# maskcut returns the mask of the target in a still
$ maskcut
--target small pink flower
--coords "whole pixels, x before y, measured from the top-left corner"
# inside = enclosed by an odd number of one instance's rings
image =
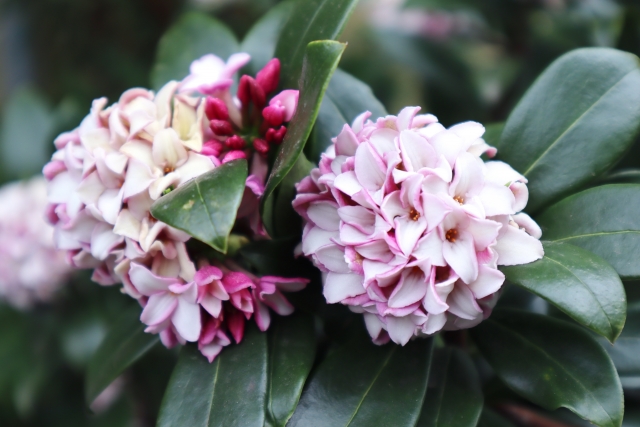
[[[182,81],[180,88],[180,92],[191,92],[196,91],[206,95],[211,95],[216,93],[216,91],[228,89],[233,83],[233,76],[250,60],[250,56],[245,53],[237,53],[230,56],[226,63],[220,58],[212,54],[206,55],[192,63],[190,67],[190,75]]]

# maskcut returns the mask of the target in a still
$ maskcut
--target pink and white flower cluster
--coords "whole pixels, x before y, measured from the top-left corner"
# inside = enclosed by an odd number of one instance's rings
[[[263,307],[272,305],[285,314],[284,303],[270,303],[282,297],[274,283],[287,283],[288,279],[271,279],[270,285],[261,285],[262,279],[252,278],[244,288],[214,288],[202,283],[202,270],[196,271],[195,265],[206,262],[187,249],[189,235],[153,218],[149,207],[161,196],[228,161],[244,158],[250,162],[250,172],[238,218],[240,228],[250,237],[265,236],[257,208],[258,197],[263,193],[267,170],[266,156],[270,148],[280,143],[286,132],[285,122],[291,120],[297,105],[298,91],[283,91],[267,102],[267,96],[278,87],[280,65],[277,59],[272,60],[256,77],[242,76],[236,97],[231,92],[234,74],[250,60],[249,55],[241,53],[231,56],[226,63],[214,55],[207,55],[191,64],[191,74],[181,82],[168,82],[158,93],[138,88],[126,91],[115,104],[108,106],[105,97],[94,101],[91,111],[77,129],[60,135],[55,141],[57,150],[43,172],[48,181],[49,205],[46,216],[55,227],[55,244],[66,252],[69,263],[74,267],[94,269],[93,280],[103,285],[123,283],[124,291],[145,306],[141,320],[149,326],[148,332],[160,333],[166,346],[185,341],[199,341],[203,346],[210,345],[211,320],[202,328],[200,315],[218,320],[235,319],[233,314],[210,313],[206,305],[209,289],[229,307],[235,306],[249,318],[254,309],[263,314]],[[268,315],[255,316],[262,328],[268,326]],[[237,339],[242,338],[237,326],[230,328]],[[214,350],[202,350],[210,356]],[[219,283],[229,283],[220,276]],[[216,335],[223,341],[224,332]],[[224,325],[215,331],[227,330]]]
[[[522,211],[528,200],[527,179],[501,161],[484,162],[480,157],[484,152],[491,157],[497,152],[481,139],[485,128],[479,123],[465,122],[446,129],[432,114],[418,115],[419,107],[407,107],[396,116],[383,117],[374,122],[367,119],[371,113],[364,113],[350,126],[346,125],[323,155],[317,168],[297,186],[298,194],[292,205],[306,221],[300,250],[324,272],[324,295],[327,302],[347,304],[352,311],[364,313],[367,329],[376,343],[391,341],[404,345],[415,335],[429,335],[443,329],[450,330],[473,327],[490,314],[505,278],[496,266],[528,263],[542,257],[541,230],[533,220]]]
[[[69,277],[72,270],[65,261],[64,254],[54,249],[53,228],[45,220],[43,216],[47,203],[46,186],[45,180],[39,177],[26,181],[10,183],[0,188],[0,298],[19,308],[27,308],[38,302],[48,302]]]

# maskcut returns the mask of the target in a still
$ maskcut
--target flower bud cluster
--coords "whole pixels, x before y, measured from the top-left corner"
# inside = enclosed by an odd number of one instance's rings
[[[45,220],[42,214],[45,210],[47,201],[45,180],[39,177],[28,181],[11,183],[0,188],[0,298],[19,308],[27,308],[39,302],[48,302],[69,276],[72,270],[65,261],[64,254],[55,249],[53,239],[53,229]]]
[[[227,291],[229,298],[218,297],[230,308],[214,315],[206,310],[197,277],[196,264],[206,263],[186,247],[191,236],[151,217],[150,208],[154,201],[196,177],[234,159],[246,158],[251,164],[245,194],[236,218],[247,223],[246,231],[249,237],[264,235],[257,208],[258,199],[264,190],[267,169],[266,156],[271,146],[282,141],[286,128],[283,124],[293,116],[297,103],[297,91],[285,91],[272,98],[266,108],[285,106],[284,118],[275,128],[261,116],[269,95],[278,86],[279,62],[273,59],[254,79],[244,76],[236,98],[230,93],[234,74],[250,60],[247,54],[235,54],[226,63],[213,55],[207,55],[191,64],[191,74],[181,82],[169,82],[157,93],[143,89],[132,89],[125,92],[115,104],[108,106],[105,97],[94,101],[91,111],[78,128],[59,136],[55,141],[57,150],[43,172],[49,182],[47,218],[55,227],[55,244],[66,252],[69,263],[74,267],[94,269],[93,280],[103,285],[122,283],[124,292],[136,299],[145,307],[141,320],[149,326],[148,332],[161,333],[165,344],[200,340],[200,333],[211,333],[211,327],[202,329],[200,317],[213,317],[225,331],[227,319],[234,319],[235,289]],[[278,294],[277,287],[261,287],[259,278],[251,278],[251,301],[242,306],[247,319],[254,308],[261,312],[262,326],[269,324],[263,308]],[[154,279],[141,279],[142,271]],[[236,339],[242,336],[232,327]]]
[[[528,200],[527,179],[505,163],[497,161],[483,162],[480,156],[485,153],[491,157],[497,152],[482,140],[484,126],[474,122],[461,123],[446,130],[433,115],[417,115],[418,106],[402,109],[399,115],[381,118],[374,122],[368,120],[369,112],[359,116],[351,126],[346,125],[323,155],[318,167],[297,186],[298,194],[292,205],[306,221],[300,250],[323,271],[324,295],[328,303],[341,303],[364,315],[368,331],[377,344],[390,340],[404,345],[414,335],[430,335],[442,329],[451,330],[474,326],[490,314],[505,277],[496,266],[528,263],[542,257],[541,231],[535,222],[522,211]]]

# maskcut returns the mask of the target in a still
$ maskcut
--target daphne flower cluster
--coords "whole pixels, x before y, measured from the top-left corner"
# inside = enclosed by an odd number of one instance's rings
[[[47,302],[71,274],[71,269],[65,261],[65,256],[54,248],[53,229],[42,216],[47,204],[46,183],[43,178],[33,178],[29,181],[9,183],[0,189],[0,298],[19,308],[26,308],[38,302]]]
[[[367,329],[376,343],[391,341],[405,345],[413,335],[430,335],[442,329],[448,330],[472,327],[490,314],[505,278],[496,266],[528,263],[542,257],[541,230],[533,220],[521,211],[528,201],[527,180],[505,163],[497,161],[483,162],[480,157],[484,152],[491,157],[497,152],[482,140],[484,126],[474,122],[461,123],[446,130],[433,115],[417,115],[419,106],[402,109],[398,117],[390,116],[371,122],[368,113],[358,116],[351,127],[347,124],[322,156],[319,166],[298,185],[294,207],[306,221],[301,249],[324,273],[324,295],[327,302],[347,304],[352,311],[364,313]]]
[[[208,289],[219,291],[206,284],[196,266],[207,262],[187,249],[189,235],[153,218],[149,210],[154,201],[192,179],[228,161],[243,158],[250,162],[250,175],[247,180],[245,195],[238,216],[239,226],[249,237],[265,235],[256,208],[258,197],[263,193],[267,170],[266,156],[271,148],[281,142],[286,132],[285,123],[291,119],[296,109],[298,91],[284,91],[267,100],[278,86],[280,65],[277,59],[272,60],[255,78],[243,75],[236,97],[231,92],[234,74],[250,60],[249,55],[233,54],[226,63],[214,55],[208,55],[192,63],[190,75],[181,82],[171,81],[156,93],[145,89],[132,89],[125,92],[115,104],[108,106],[105,97],[94,101],[91,111],[77,129],[59,136],[55,141],[57,150],[43,172],[49,183],[48,219],[55,227],[55,240],[57,247],[66,251],[68,262],[76,268],[94,268],[93,280],[103,285],[123,283],[124,291],[145,306],[141,320],[149,327],[148,332],[159,333],[167,347],[179,342],[198,341],[205,348],[217,339],[223,343],[228,319],[234,319],[234,306],[249,318],[254,309],[258,311],[280,296],[278,283],[287,283],[287,279],[271,279],[273,284],[263,287],[261,279],[253,278],[241,289],[231,286],[214,295],[230,309],[213,313],[207,311]],[[202,326],[201,315],[217,320],[216,338],[206,343],[212,332],[211,321]],[[242,335],[236,325],[233,335],[238,340]],[[230,283],[220,272],[219,283]],[[287,312],[280,304],[275,306],[281,314]],[[258,323],[266,328],[267,320]],[[202,350],[210,356],[213,350]]]

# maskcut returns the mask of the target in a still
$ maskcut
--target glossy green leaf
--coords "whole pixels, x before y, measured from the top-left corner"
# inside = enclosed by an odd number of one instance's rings
[[[259,331],[253,323],[248,323],[243,342],[225,347],[212,364],[200,353],[195,345],[184,346],[165,393],[157,424],[158,427],[213,427],[224,426],[263,427],[265,419],[265,400],[267,389],[267,335]]]
[[[292,415],[302,392],[303,387],[311,369],[315,358],[316,342],[313,316],[297,313],[292,316],[273,318],[269,331],[269,354],[268,383],[266,404],[268,426],[285,426]]]
[[[623,279],[640,278],[640,262],[638,262],[638,249],[640,245],[640,222],[637,217],[640,210],[640,184],[616,184],[595,187],[573,195],[550,207],[536,218],[543,231],[543,239],[570,243],[597,254],[611,264]]]
[[[159,336],[143,332],[146,326],[139,321],[140,310],[131,310],[124,313],[121,319],[113,325],[92,357],[89,363],[85,379],[85,398],[87,405],[91,405],[97,396],[130,366],[138,360],[159,342]]]
[[[613,342],[620,335],[626,319],[626,297],[624,287],[616,272],[606,261],[590,252],[566,243],[544,242],[544,258],[532,263],[501,268],[509,282],[517,284],[550,302],[578,322]]]
[[[301,153],[293,167],[285,177],[278,188],[275,198],[274,207],[275,217],[269,221],[273,225],[272,230],[274,236],[281,237],[285,237],[300,236],[300,231],[302,227],[302,219],[294,210],[292,206],[292,202],[295,197],[296,193],[295,185],[307,176],[316,165],[308,161],[304,153]]]
[[[485,133],[483,136],[483,138],[487,144],[496,148],[497,148],[500,153],[500,145],[499,147],[501,136],[504,130],[505,123],[501,122],[496,123],[490,123],[485,126]]]
[[[241,45],[240,51],[245,52],[251,55],[251,61],[246,66],[248,74],[254,75],[264,67],[268,61],[274,57],[275,50],[281,31],[293,8],[293,0],[288,0],[280,3],[268,11],[251,29],[244,39]]]
[[[549,410],[565,407],[585,419],[601,427],[620,427],[623,415],[623,397],[621,385],[613,363],[605,351],[587,331],[573,324],[545,316],[514,310],[494,310],[492,316],[470,331],[472,338],[482,354],[490,364],[502,381],[523,397]]]
[[[296,0],[288,19],[281,32],[275,51],[275,56],[280,59],[282,67],[282,85],[286,88],[298,88],[298,81],[304,67],[303,59],[306,55],[307,45],[311,42],[322,40],[334,40],[338,38],[348,19],[357,4],[357,0]]]
[[[479,377],[473,362],[467,354],[457,349],[448,347],[436,350],[434,354],[428,388],[420,416],[416,427],[476,427],[483,407],[483,397]]]
[[[293,427],[312,426],[316,427],[363,426],[392,426],[397,427],[414,426],[419,416],[428,381],[432,349],[432,340],[421,339],[411,342],[404,347],[391,344],[379,347],[363,339],[352,338],[349,343],[331,353],[319,367],[308,383],[289,425]]]
[[[556,60],[538,79],[525,95],[508,118],[500,143],[499,157],[528,178],[530,195],[527,211],[533,213],[563,196],[576,190],[608,169],[623,155],[633,142],[640,125],[640,70],[638,58],[634,55],[607,48],[587,48],[573,51]]]
[[[56,123],[54,114],[41,95],[33,89],[24,87],[17,90],[7,101],[2,113],[2,128],[0,136],[0,156],[2,168],[2,174],[11,179],[19,178],[24,179],[40,173],[44,164],[49,160],[54,128]]]
[[[640,354],[640,301],[629,305],[628,309],[626,326],[617,340],[613,345],[603,341],[602,345],[609,354],[614,363],[624,388],[640,388],[640,357],[637,356]]]
[[[154,67],[151,76],[151,85],[156,91],[170,80],[182,80],[188,75],[191,62],[207,54],[214,54],[225,60],[232,54],[239,52],[239,45],[233,33],[224,24],[208,15],[192,12],[184,15],[164,34],[159,43]]]
[[[341,43],[329,41],[320,41],[310,43],[307,48],[301,80],[300,95],[296,113],[289,125],[287,133],[278,153],[270,175],[263,195],[261,208],[265,225],[268,231],[273,232],[273,227],[271,221],[265,217],[265,206],[275,203],[271,198],[275,189],[295,165],[313,128],[324,93],[335,70],[346,45]],[[267,208],[267,213],[274,207],[272,205]]]
[[[188,182],[182,186],[157,200],[151,207],[151,213],[157,219],[185,232],[221,252],[226,253],[229,235],[234,224],[237,212],[244,192],[246,180],[248,173],[246,160],[236,160],[224,164]]]
[[[321,153],[331,144],[331,139],[339,134],[345,124],[351,124],[356,117],[367,111],[371,112],[371,120],[387,115],[385,108],[375,96],[369,86],[344,71],[337,69],[330,82],[321,105],[315,127],[312,141],[304,149],[311,161],[318,162]]]

